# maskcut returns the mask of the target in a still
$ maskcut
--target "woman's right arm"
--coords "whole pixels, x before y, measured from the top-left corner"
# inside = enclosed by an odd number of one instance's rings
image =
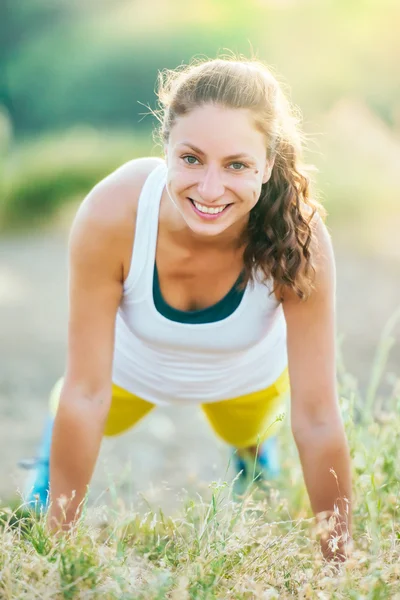
[[[126,262],[132,251],[137,203],[144,182],[150,173],[161,161],[156,158],[143,158],[131,161],[116,171],[92,190],[79,209],[73,224],[69,244],[69,318],[66,374],[54,425],[50,461],[50,493],[49,524],[51,528],[66,527],[79,515],[79,508],[85,496],[96,462],[111,401],[112,370],[116,313],[123,293],[123,284],[130,267]]]
[[[115,319],[123,288],[122,246],[124,237],[121,233],[119,210],[115,210],[109,198],[109,185],[101,183],[90,193],[79,209],[72,227],[69,243],[69,313],[67,363],[65,377],[53,431],[50,462],[50,495],[49,524],[54,529],[61,525],[66,526],[77,516],[76,512],[85,496],[95,465],[111,400],[111,373],[113,356]]]

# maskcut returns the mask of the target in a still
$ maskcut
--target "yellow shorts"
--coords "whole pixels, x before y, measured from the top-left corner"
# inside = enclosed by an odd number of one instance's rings
[[[287,368],[275,382],[275,383],[263,390],[234,398],[200,405],[208,421],[215,432],[225,442],[238,448],[244,448],[256,445],[276,433],[281,424],[280,416],[287,411],[287,401],[290,391],[288,371]],[[112,436],[120,434],[132,427],[156,406],[114,384],[112,384],[112,400],[104,432],[105,436]],[[55,385],[50,396],[50,411],[55,415],[63,382],[62,377]]]

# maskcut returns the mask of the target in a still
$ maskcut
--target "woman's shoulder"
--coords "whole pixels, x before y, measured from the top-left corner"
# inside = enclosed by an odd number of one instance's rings
[[[150,173],[160,165],[165,163],[163,159],[156,157],[145,157],[135,159],[123,164],[93,187],[80,206],[77,216],[84,214],[89,221],[94,221],[106,228],[131,226],[135,224],[138,201],[143,185]]]
[[[69,242],[70,247],[78,240],[80,240],[80,251],[85,251],[89,248],[96,248],[96,252],[101,255],[105,248],[108,256],[121,263],[124,272],[129,268],[129,263],[135,230],[138,201],[143,184],[152,171],[165,161],[151,156],[133,160],[121,166],[96,185],[88,194],[80,205],[71,228]]]
[[[106,201],[108,199],[113,205],[115,210],[119,205],[130,204],[134,209],[137,205],[141,190],[145,181],[152,171],[160,165],[166,163],[163,159],[156,157],[144,157],[131,160],[118,168],[99,183],[93,190]]]
[[[152,171],[160,165],[165,163],[164,159],[157,157],[141,157],[129,161],[120,166],[100,183],[106,186],[116,186],[122,189],[127,185],[131,192],[136,191],[140,193],[140,190],[145,180]]]

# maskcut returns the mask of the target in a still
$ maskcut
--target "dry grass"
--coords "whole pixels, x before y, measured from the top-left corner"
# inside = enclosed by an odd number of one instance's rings
[[[288,428],[283,430],[281,442],[285,449],[282,477],[263,493],[249,494],[240,503],[232,499],[231,482],[219,481],[210,484],[210,499],[186,497],[177,516],[167,516],[160,510],[151,509],[144,514],[119,502],[118,509],[99,507],[89,509],[74,530],[67,536],[56,538],[48,534],[44,517],[33,517],[19,509],[3,508],[0,544],[0,598],[5,599],[91,598],[114,599],[265,599],[269,598],[372,599],[400,598],[400,451],[400,381],[394,382],[392,391],[383,402],[376,396],[386,357],[388,330],[379,347],[366,400],[358,391],[356,381],[346,373],[339,361],[340,402],[351,451],[354,480],[354,549],[350,560],[337,567],[324,561],[319,550],[318,533],[311,515],[295,447]]]

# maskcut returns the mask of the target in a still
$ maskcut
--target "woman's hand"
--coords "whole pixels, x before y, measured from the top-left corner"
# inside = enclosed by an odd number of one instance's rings
[[[353,547],[353,542],[350,529],[348,523],[343,520],[338,513],[334,513],[326,511],[316,515],[317,525],[317,531],[320,536],[320,546],[322,554],[327,561],[341,563],[346,561],[351,555]]]

